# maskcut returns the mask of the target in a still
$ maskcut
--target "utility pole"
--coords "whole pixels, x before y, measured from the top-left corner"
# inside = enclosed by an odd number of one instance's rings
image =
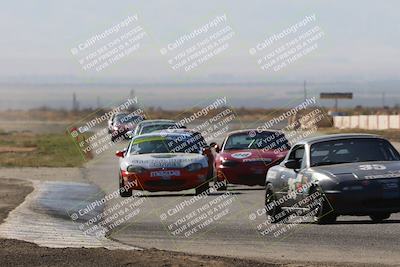
[[[101,105],[100,102],[100,98],[101,97],[97,96],[97,107],[99,110]]]
[[[135,96],[135,92],[134,89],[131,89],[130,92],[130,99],[133,100]],[[132,105],[127,109],[134,111],[135,109],[136,111],[136,106]]]
[[[77,97],[74,91],[73,95],[73,99],[72,108],[73,111],[78,111],[79,109],[79,103],[77,99]]]

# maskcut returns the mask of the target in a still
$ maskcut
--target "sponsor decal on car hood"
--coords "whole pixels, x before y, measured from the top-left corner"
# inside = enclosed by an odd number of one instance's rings
[[[121,165],[121,169],[126,169],[130,165],[139,166],[146,169],[171,168],[183,168],[190,164],[195,163],[200,163],[203,167],[207,167],[208,165],[207,157],[203,155],[194,153],[155,153],[153,154],[148,154],[130,155],[122,159]]]
[[[256,162],[258,161],[271,162],[277,159],[282,158],[286,155],[287,152],[281,152],[277,153],[273,151],[269,150],[255,149],[250,149],[246,150],[239,150],[225,151],[220,154],[221,157],[228,160],[234,160],[242,162]]]

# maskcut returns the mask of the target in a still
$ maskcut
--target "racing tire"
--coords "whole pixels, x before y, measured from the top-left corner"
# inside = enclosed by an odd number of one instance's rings
[[[337,215],[332,208],[329,203],[326,199],[321,191],[322,190],[318,190],[323,198],[317,206],[315,211],[315,215],[313,217],[313,221],[318,224],[322,225],[335,223],[337,218]],[[317,191],[317,189],[313,188],[310,191],[310,195]]]
[[[119,175],[119,192],[121,197],[131,197],[132,195],[132,189],[128,189],[127,192],[124,188],[124,183],[121,175]]]
[[[271,184],[269,182],[266,186],[265,201],[265,207],[266,211],[267,219],[270,219],[271,223],[277,223],[283,219],[284,218],[277,219],[277,215],[282,212],[282,210],[281,206],[275,204],[272,209],[268,210],[267,211],[267,206],[275,201],[276,204],[277,198],[273,190],[273,188]]]
[[[375,213],[377,214],[373,214],[369,215],[369,216],[373,222],[377,222],[375,223],[381,222],[386,219],[388,219],[391,215],[391,213]]]
[[[201,194],[207,191],[208,189],[209,191],[209,183],[207,182],[195,188],[195,194],[196,196]]]
[[[222,181],[223,185],[222,185],[218,187],[217,186],[217,191],[226,191],[227,189],[227,180]]]

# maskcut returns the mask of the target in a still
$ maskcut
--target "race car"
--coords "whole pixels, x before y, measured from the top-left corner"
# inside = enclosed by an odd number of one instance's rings
[[[185,128],[187,127],[177,125],[176,121],[164,119],[159,119],[157,120],[148,120],[140,122],[136,127],[132,135],[133,136],[135,136],[152,132],[167,129],[174,129]]]
[[[127,113],[115,113],[108,119],[107,124],[108,132],[110,135],[113,131],[113,125],[117,120],[118,122],[118,119],[123,117],[129,114]]]
[[[119,177],[120,195],[123,197],[128,197],[132,195],[132,190],[161,191],[180,191],[195,188],[196,195],[203,193],[209,188],[210,170],[208,155],[211,154],[210,149],[201,135],[194,135],[191,133],[167,133],[161,132],[141,135],[135,137],[130,141],[129,145],[125,150],[116,152],[116,156],[120,157],[119,162]]]
[[[128,134],[126,133],[130,132],[136,128],[137,124],[143,121],[144,121],[144,117],[142,115],[128,114],[124,114],[126,113],[122,114],[119,114],[115,116],[114,121],[112,124],[111,135],[111,140],[114,142],[123,138],[130,138]]]
[[[289,143],[285,136],[281,131],[273,130],[262,130],[251,129],[230,132],[223,142],[221,148],[215,143],[209,144],[214,147],[217,154],[215,158],[216,179],[220,182],[224,182],[225,186],[218,187],[221,190],[225,190],[227,184],[256,185],[260,185],[264,186],[265,182],[265,176],[269,168],[279,163],[285,157],[287,152],[290,147]]]
[[[283,211],[290,209],[304,209],[315,212],[311,216],[318,224],[334,223],[339,215],[369,216],[373,221],[378,222],[390,217],[391,213],[400,212],[400,155],[390,142],[380,136],[361,134],[339,134],[306,139],[294,145],[284,160],[280,164],[269,169],[266,178],[265,210],[269,217],[273,218]],[[308,201],[318,195],[317,201]],[[298,205],[308,203],[311,205]]]

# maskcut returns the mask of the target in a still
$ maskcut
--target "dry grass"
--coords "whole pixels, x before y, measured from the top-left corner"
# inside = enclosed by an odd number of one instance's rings
[[[34,134],[27,132],[0,132],[0,166],[7,167],[70,167],[81,166],[85,161],[85,159],[71,138],[65,134]]]

